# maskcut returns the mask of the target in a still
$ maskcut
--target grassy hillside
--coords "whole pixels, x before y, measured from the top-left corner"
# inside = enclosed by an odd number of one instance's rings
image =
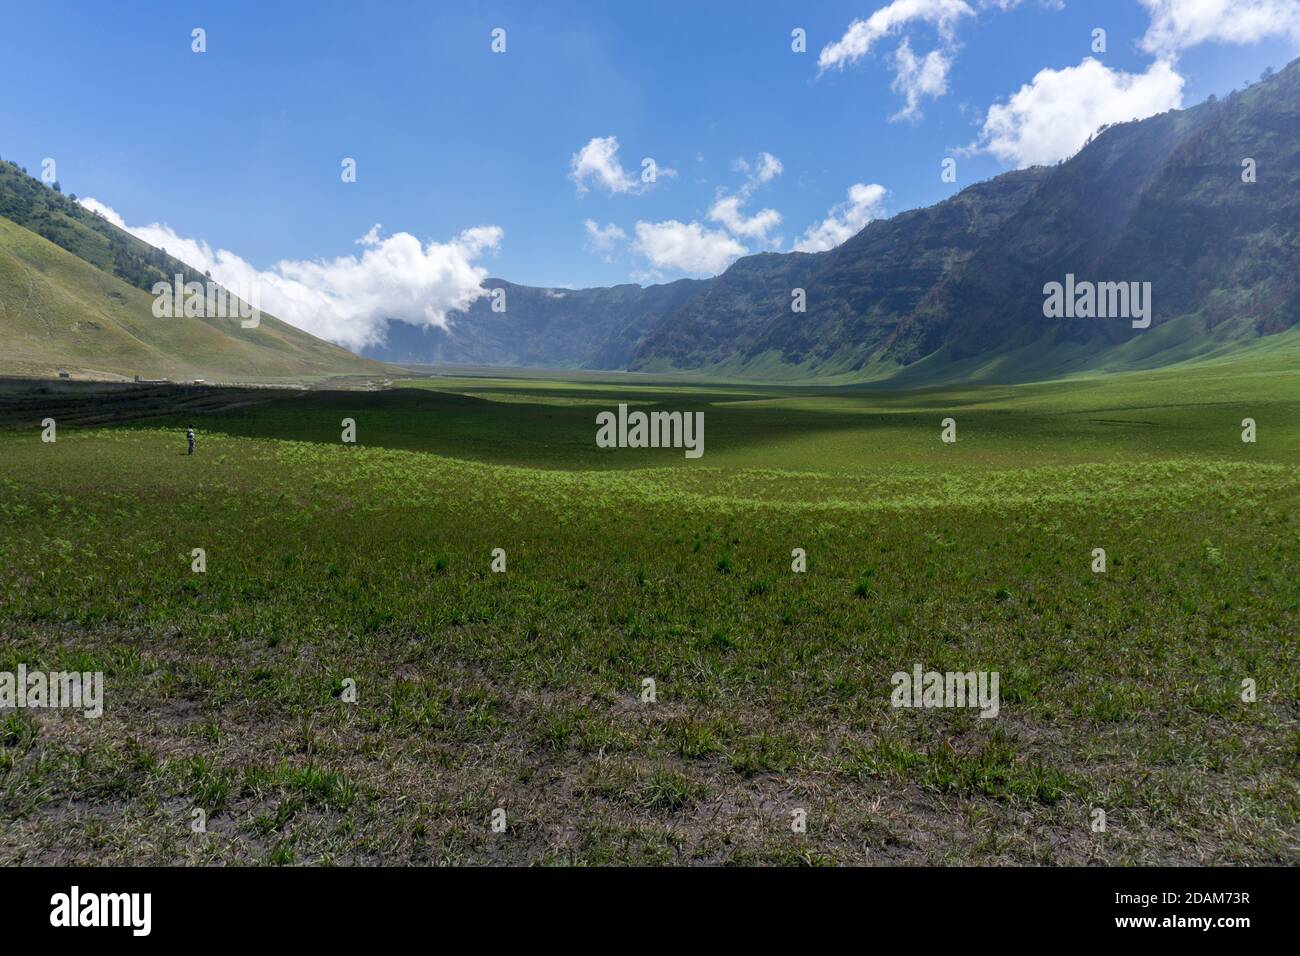
[[[104,671],[108,685],[101,720],[36,710],[0,716],[0,863],[1114,863],[1300,864],[1300,713],[1300,364],[1274,350],[1180,369],[1046,383],[897,392],[618,381],[460,378],[386,392],[274,395],[258,406],[198,409],[199,454],[186,457],[181,429],[197,412],[84,429],[61,395],[57,443],[39,441],[43,395],[0,404],[0,665]],[[706,455],[693,463],[674,450],[601,450],[594,445],[594,413],[620,403],[705,411]],[[1000,673],[1000,714],[892,708],[890,675],[914,667]],[[340,444],[341,418],[356,419],[358,446]],[[939,442],[940,419],[956,418],[958,443]],[[1257,419],[1258,442],[1240,441],[1241,418]],[[507,550],[507,571],[490,571],[492,548]],[[807,550],[807,572],[791,572],[794,547]],[[192,808],[207,813],[207,833],[191,832]],[[206,549],[206,572],[191,571],[192,548]],[[1090,569],[1096,547],[1108,551],[1106,574]],[[791,813],[807,811],[807,833],[791,832]],[[495,808],[508,813],[504,834],[489,826]],[[656,701],[642,702],[644,679],[656,681]]]
[[[238,319],[154,318],[152,296],[6,219],[0,221],[0,374],[50,377],[63,368],[80,377],[142,376],[229,381],[299,381],[343,374],[383,376],[386,368],[318,339],[264,314],[257,329],[242,329]]]
[[[66,195],[31,176],[11,161],[0,161],[0,216],[39,235],[99,269],[117,276],[128,284],[147,291],[158,280],[171,281],[175,274],[184,274],[186,281],[201,281],[204,277],[183,263],[115,226],[102,217],[78,204],[75,195]]]

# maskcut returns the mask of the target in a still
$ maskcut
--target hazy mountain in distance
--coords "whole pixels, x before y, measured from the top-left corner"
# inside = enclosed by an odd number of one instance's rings
[[[623,368],[648,332],[696,293],[704,281],[685,279],[645,288],[632,284],[585,290],[547,289],[519,285],[491,277],[483,282],[484,289],[503,289],[505,311],[493,311],[491,296],[481,297],[464,313],[453,313],[450,329],[420,328],[398,320],[388,323],[387,344],[365,350],[365,354],[385,361],[560,368]]]

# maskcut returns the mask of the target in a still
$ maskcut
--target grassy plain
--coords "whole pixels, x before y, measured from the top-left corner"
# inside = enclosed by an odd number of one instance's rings
[[[1044,384],[905,392],[477,375],[420,379],[386,392],[263,393],[237,401],[190,401],[185,413],[123,393],[82,399],[93,411],[40,442],[41,397],[0,392],[0,666],[105,672],[104,717],[44,711],[0,711],[0,863],[1299,863],[1300,370],[1294,336],[1232,361]],[[620,403],[705,412],[705,457],[691,462],[678,450],[599,450],[594,414]],[[924,669],[1000,672],[1001,713],[890,707],[891,673]],[[181,428],[199,429],[198,455],[186,458]],[[957,443],[940,442],[940,419],[957,420]],[[340,442],[342,418],[356,419],[357,445]],[[1107,573],[1091,572],[1093,548],[1107,549]],[[507,572],[490,572],[492,549],[506,549]],[[807,573],[791,572],[793,548],[806,549]],[[191,572],[191,549],[206,550],[206,573]],[[1240,441],[1245,417],[1256,419],[1258,442]],[[643,679],[655,680],[657,702],[641,701]],[[796,809],[807,811],[807,833],[791,831]],[[506,832],[492,831],[493,809],[506,810]],[[191,832],[194,808],[206,814],[206,833]]]

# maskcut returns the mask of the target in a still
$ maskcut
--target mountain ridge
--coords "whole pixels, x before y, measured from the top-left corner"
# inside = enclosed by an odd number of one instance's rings
[[[1020,381],[1097,369],[1149,368],[1185,361],[1292,327],[1300,315],[1300,65],[1299,59],[1272,76],[1222,99],[1101,128],[1073,157],[1055,165],[1015,170],[970,186],[936,204],[872,222],[840,246],[822,253],[762,253],[740,258],[716,277],[661,286],[544,291],[493,279],[484,286],[506,288],[507,312],[492,319],[487,298],[452,318],[450,330],[429,330],[427,359],[438,363],[689,373],[771,381],[814,379],[918,385],[963,380]],[[1042,312],[1044,284],[1070,274],[1102,281],[1151,281],[1156,318],[1148,331],[1089,319],[1046,320]],[[807,312],[791,312],[791,292],[806,290]],[[1243,159],[1257,163],[1257,181],[1242,182]],[[481,333],[486,328],[509,348],[495,348]],[[366,353],[391,359],[383,347]],[[412,349],[402,359],[422,360]]]
[[[504,294],[505,312],[493,309],[502,296],[483,296],[444,327],[420,328],[392,320],[386,342],[357,356],[265,314],[255,335],[226,319],[153,319],[148,289],[179,274],[189,283],[206,277],[27,175],[12,162],[0,162],[0,372],[167,375],[276,380],[393,373],[381,362],[642,372],[778,382],[874,383],[907,388],[965,381],[1013,382],[1108,371],[1154,368],[1217,355],[1295,327],[1300,314],[1300,68],[1300,59],[1247,89],[1188,108],[1102,128],[1073,156],[1057,165],[1014,170],[972,185],[938,203],[873,221],[841,245],[823,252],[762,253],[741,257],[714,278],[574,290],[530,287],[491,277],[483,285]],[[1137,283],[1151,289],[1156,312],[1148,330],[1123,321],[1045,316],[1043,291],[1069,275],[1088,281]],[[802,290],[807,309],[793,311],[796,290]]]

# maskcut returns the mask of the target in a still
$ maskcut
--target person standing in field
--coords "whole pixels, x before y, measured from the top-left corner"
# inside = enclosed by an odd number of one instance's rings
[[[196,441],[195,434],[192,426],[187,429],[186,433],[188,448],[187,455],[194,455]]]

